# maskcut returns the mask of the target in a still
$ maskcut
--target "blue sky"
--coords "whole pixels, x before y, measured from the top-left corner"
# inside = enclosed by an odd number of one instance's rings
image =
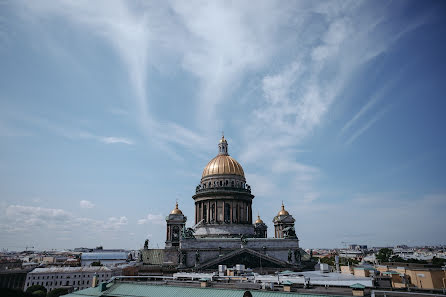
[[[340,247],[344,241],[379,246],[399,244],[445,244],[444,214],[446,210],[445,159],[446,57],[446,7],[442,1],[257,1],[220,1],[206,2],[162,1],[156,2],[130,1],[1,1],[0,9],[0,247],[14,250],[29,246],[40,248],[68,248],[102,245],[108,248],[140,248],[148,237],[153,247],[165,245],[165,217],[178,201],[191,226],[194,217],[192,196],[207,162],[217,154],[217,143],[223,130],[229,143],[229,153],[241,163],[255,195],[253,211],[268,223],[272,235],[272,219],[280,209],[281,200],[296,220],[296,230],[303,248]]]

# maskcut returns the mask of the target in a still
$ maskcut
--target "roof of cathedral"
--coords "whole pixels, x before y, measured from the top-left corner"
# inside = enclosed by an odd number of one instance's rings
[[[278,216],[287,215],[289,215],[288,211],[285,210],[284,205],[282,202],[281,210],[278,214]]]
[[[263,220],[262,221],[260,217],[258,214],[258,218],[255,222],[255,224],[260,224],[264,223]]]
[[[204,169],[202,174],[202,178],[213,175],[238,175],[244,177],[244,172],[242,166],[233,158],[227,153],[227,142],[223,135],[219,143],[219,144],[226,145],[224,153],[221,152],[208,163]]]
[[[182,211],[178,208],[178,204],[177,202],[175,207],[171,212],[171,214],[183,214]]]

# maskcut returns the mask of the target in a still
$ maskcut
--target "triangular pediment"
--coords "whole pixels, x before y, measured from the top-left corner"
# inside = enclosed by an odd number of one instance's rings
[[[213,259],[199,265],[199,268],[204,269],[218,269],[218,265],[225,265],[228,267],[232,267],[238,264],[243,264],[247,267],[252,268],[264,267],[275,268],[281,268],[290,266],[290,264],[281,260],[275,258],[259,252],[246,248],[241,248],[215,259]]]

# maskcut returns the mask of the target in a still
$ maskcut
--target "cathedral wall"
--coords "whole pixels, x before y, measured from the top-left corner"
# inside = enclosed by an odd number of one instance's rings
[[[294,261],[294,251],[299,249],[299,243],[298,239],[286,239],[264,238],[250,238],[246,239],[246,244],[242,245],[240,238],[204,238],[200,239],[183,239],[181,242],[181,250],[187,253],[187,266],[191,267],[195,265],[196,257],[196,251],[199,251],[200,264],[219,257],[220,253],[225,254],[237,249],[243,248],[247,248],[267,254],[267,255],[281,260],[287,262],[289,250],[291,250],[293,254],[293,263]]]

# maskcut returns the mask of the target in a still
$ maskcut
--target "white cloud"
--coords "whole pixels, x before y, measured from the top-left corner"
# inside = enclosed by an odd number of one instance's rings
[[[139,224],[146,224],[148,223],[160,225],[166,224],[165,223],[164,217],[160,214],[150,214],[150,213],[145,217],[147,218],[140,219],[136,222]]]
[[[95,206],[91,201],[85,200],[81,200],[80,203],[80,207],[83,208],[93,208]]]
[[[39,207],[19,205],[8,205],[5,210],[5,215],[2,220],[3,224],[9,227],[2,231],[9,232],[20,232],[24,233],[35,232],[46,232],[50,230],[57,232],[74,233],[80,231],[87,233],[94,233],[104,231],[114,231],[118,230],[123,226],[128,224],[128,220],[126,216],[116,217],[111,217],[106,220],[101,220],[75,216],[71,212],[61,209]]]
[[[128,219],[124,216],[122,216],[118,218],[116,217],[110,217],[108,220],[109,223],[111,227],[118,227],[123,225],[127,225],[128,223]]]

